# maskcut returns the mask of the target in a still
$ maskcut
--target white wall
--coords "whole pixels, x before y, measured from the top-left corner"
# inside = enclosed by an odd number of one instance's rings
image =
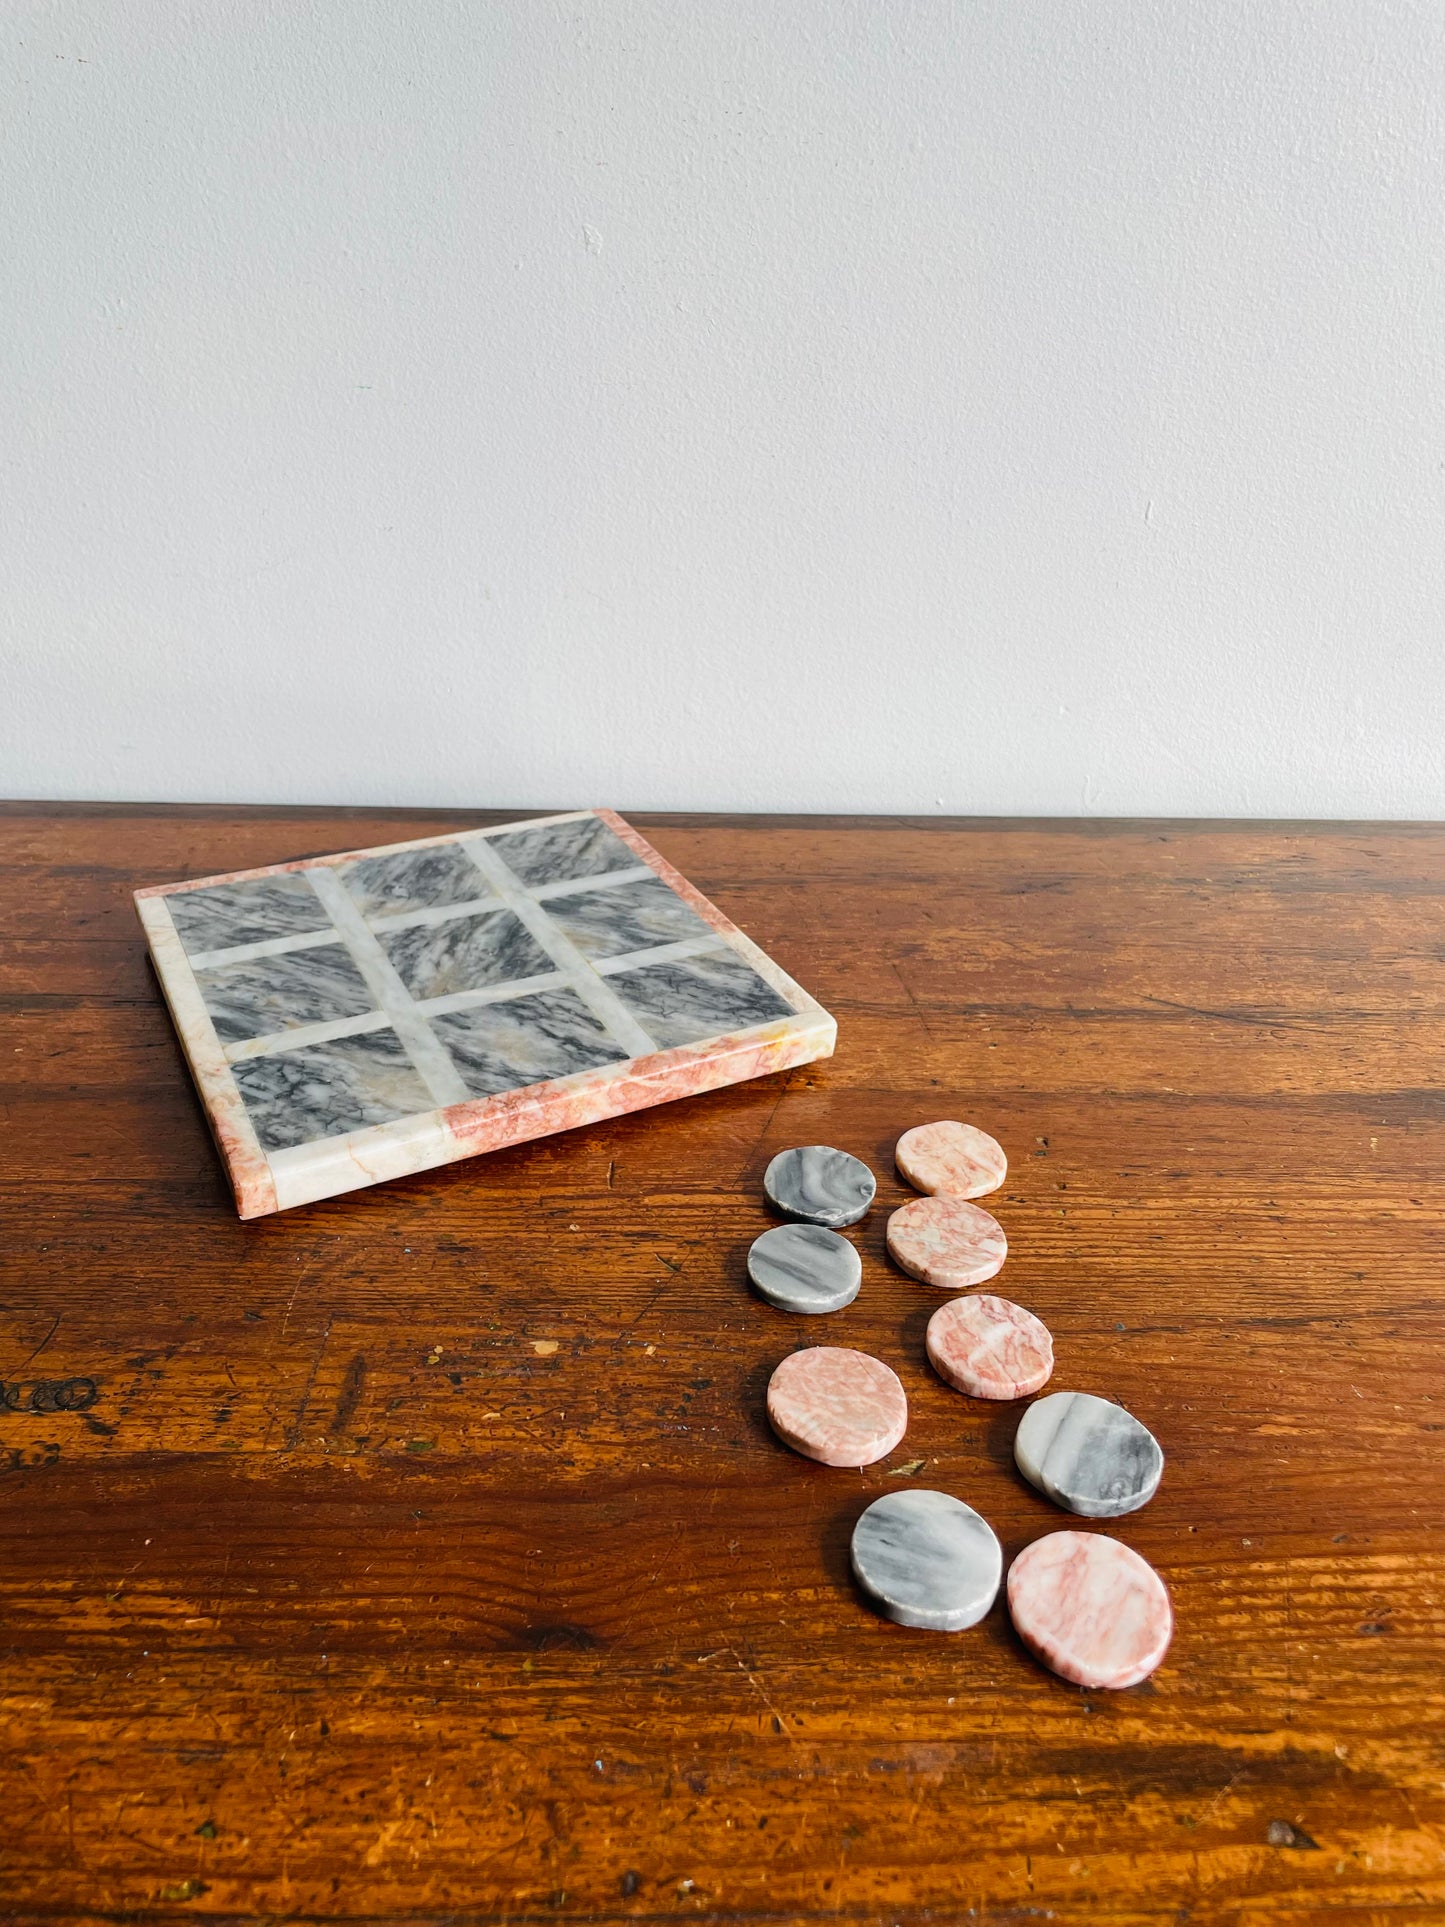
[[[0,792],[83,797],[991,812],[1445,814],[1445,355],[1445,12],[1431,0],[212,0],[22,0],[0,19]]]

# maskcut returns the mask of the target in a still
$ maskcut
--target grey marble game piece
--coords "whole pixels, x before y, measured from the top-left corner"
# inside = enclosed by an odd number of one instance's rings
[[[901,1624],[943,1631],[960,1631],[977,1623],[991,1610],[1002,1579],[1002,1550],[995,1533],[977,1512],[952,1496],[936,1490],[912,1488],[890,1493],[872,1503],[859,1518],[851,1539],[851,1565],[859,1584],[890,1618]]]
[[[658,963],[609,973],[605,981],[664,1051],[723,1033],[742,1030],[788,1016],[790,1007],[772,986],[740,958],[724,950],[679,961]]]
[[[556,966],[510,909],[459,916],[438,924],[417,925],[377,933],[381,947],[409,993],[420,1000],[555,973]]]
[[[791,1223],[767,1229],[752,1243],[747,1260],[750,1279],[761,1295],[780,1309],[805,1314],[822,1314],[841,1309],[855,1299],[861,1286],[862,1266],[860,1255],[851,1243],[830,1229],[812,1223]]]
[[[334,943],[197,970],[196,981],[219,1037],[227,1043],[269,1035],[306,1025],[359,1015],[374,1009],[374,1000],[349,951],[341,943]]]
[[[430,1022],[473,1096],[488,1096],[622,1061],[626,1054],[572,989],[558,988],[462,1011],[434,1016]]]
[[[389,1028],[240,1061],[232,1069],[262,1146],[275,1151],[393,1121],[430,1108],[432,1101],[396,1033]]]
[[[471,902],[492,895],[489,884],[459,846],[450,844],[365,857],[337,869],[337,873],[362,915],[372,918]]]
[[[305,873],[289,873],[175,893],[170,899],[170,914],[182,943],[189,956],[328,929],[331,921]]]
[[[645,878],[638,881],[551,898],[545,904],[546,913],[561,927],[579,950],[589,958],[610,957],[685,940],[711,937],[709,926],[660,878]]]
[[[852,1224],[863,1217],[873,1202],[877,1183],[868,1167],[852,1156],[828,1146],[806,1146],[780,1152],[771,1160],[764,1175],[764,1191],[772,1206],[789,1218],[836,1228]]]
[[[1086,1517],[1116,1517],[1138,1510],[1154,1496],[1163,1473],[1163,1452],[1149,1430],[1121,1406],[1087,1393],[1059,1392],[1038,1400],[1024,1415],[1014,1441],[1015,1461],[1026,1479],[1060,1506]]]

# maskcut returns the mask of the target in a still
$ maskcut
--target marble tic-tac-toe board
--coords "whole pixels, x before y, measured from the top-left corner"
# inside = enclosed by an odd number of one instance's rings
[[[573,813],[146,889],[135,896],[153,960],[243,1216],[248,1218],[827,1056],[834,1047],[835,1021],[613,811]]]

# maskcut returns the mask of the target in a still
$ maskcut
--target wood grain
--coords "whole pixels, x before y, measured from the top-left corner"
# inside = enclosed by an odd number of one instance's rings
[[[1422,827],[637,818],[656,845],[839,1017],[831,1062],[246,1225],[235,1219],[128,901],[135,886],[502,819],[488,814],[12,805],[0,817],[0,1370],[1,1912],[7,1921],[1058,1921],[1267,1923],[1445,1921],[1445,1186],[1445,830]],[[1016,1411],[959,1399],[926,1370],[922,1330],[939,1297],[893,1270],[882,1248],[898,1133],[935,1116],[969,1117],[1007,1148],[1005,1289],[1055,1331],[1056,1385],[1117,1397],[1154,1429],[1168,1456],[1158,1499],[1115,1529],[1167,1578],[1179,1617],[1175,1648],[1151,1683],[1117,1695],[1067,1688],[1026,1657],[1001,1611],[956,1637],[903,1630],[873,1616],[847,1580],[846,1541],[858,1512],[908,1465],[983,1511],[1012,1553],[1065,1520],[1011,1469]],[[828,1340],[878,1352],[904,1376],[913,1418],[899,1450],[864,1474],[828,1471],[779,1448],[761,1415],[766,1376],[801,1331],[747,1290],[742,1256],[767,1219],[759,1177],[775,1150],[821,1140],[859,1154],[880,1176],[859,1300],[827,1321]]]

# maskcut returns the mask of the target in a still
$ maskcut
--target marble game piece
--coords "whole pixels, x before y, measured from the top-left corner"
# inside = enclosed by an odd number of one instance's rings
[[[852,1534],[850,1553],[853,1572],[862,1588],[890,1618],[903,1625],[956,1632],[973,1626],[990,1611],[1002,1578],[1002,1550],[995,1533],[978,1513],[949,1494],[920,1487],[890,1493],[875,1501],[861,1514]]]
[[[836,1228],[849,1225],[864,1217],[876,1194],[876,1180],[866,1165],[850,1155],[827,1146],[805,1146],[779,1152],[770,1162],[764,1174],[764,1192],[774,1208],[789,1218]]]
[[[750,1278],[762,1297],[781,1309],[804,1314],[823,1314],[843,1308],[858,1296],[863,1268],[859,1253],[847,1240],[826,1227],[808,1223],[789,1223],[766,1230],[752,1243],[747,1261]]]
[[[925,1335],[926,1352],[933,1368],[946,1383],[969,1396],[993,1400],[1011,1400],[1029,1396],[1041,1389],[1053,1371],[1053,1342],[1047,1327],[1033,1314],[1003,1298],[985,1293],[949,1301],[932,1314]]]
[[[833,1051],[835,1021],[618,815],[607,810],[575,812],[139,890],[135,900],[154,965],[244,1219],[798,1065]]]
[[[1001,1268],[1008,1252],[1004,1230],[992,1215],[978,1206],[961,1199],[944,1196],[928,1196],[913,1201],[894,1212],[888,1221],[886,1237],[889,1253],[900,1268],[923,1283],[950,1290],[962,1290],[992,1278]]]
[[[907,1401],[897,1374],[879,1360],[852,1349],[820,1346],[798,1351],[783,1360],[772,1374],[767,1391],[767,1414],[774,1432],[790,1447],[804,1456],[834,1467],[863,1467],[887,1455],[903,1438],[907,1424]]]
[[[1168,1589],[1153,1568],[1130,1547],[1103,1535],[1065,1529],[1033,1542],[1014,1560],[1007,1579],[1007,1604],[1017,1632],[1036,1657],[1063,1678],[1084,1687],[1118,1689],[1136,1684],[1155,1672],[1167,1653],[1173,1634],[1173,1614]]]
[[[1003,1184],[1007,1173],[1007,1160],[1001,1145],[990,1135],[967,1123],[945,1120],[913,1127],[901,1136],[895,1148],[895,1162],[902,1177],[921,1192],[970,1199],[988,1194]]]
[[[1145,1426],[1119,1405],[1087,1393],[1059,1392],[1037,1401],[1024,1415],[1013,1443],[1016,1463],[1026,1479],[1060,1506],[1086,1517],[1116,1517],[1135,1511],[1152,1499],[1160,1483],[1164,1461],[1161,1448]]]

